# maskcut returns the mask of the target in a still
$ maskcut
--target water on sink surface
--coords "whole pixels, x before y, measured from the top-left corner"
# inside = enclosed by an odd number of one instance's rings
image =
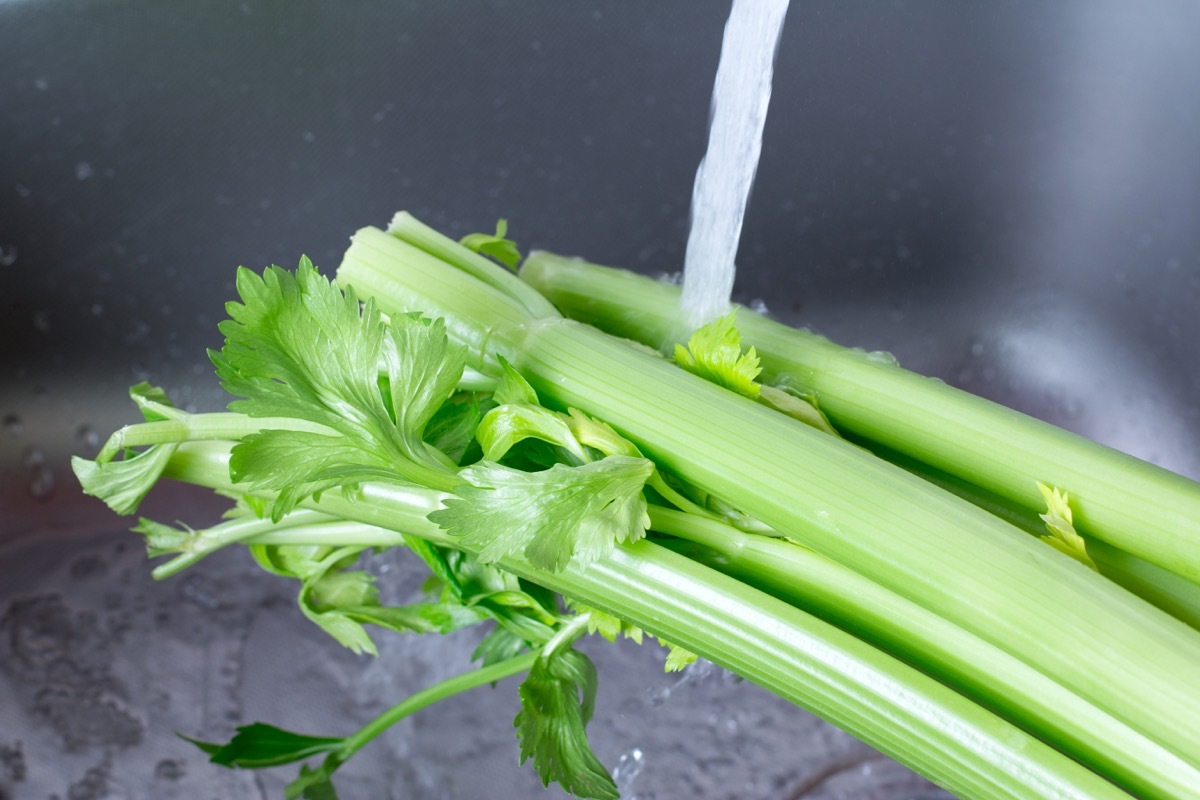
[[[87,539],[30,538],[5,550],[0,567],[0,798],[103,800],[110,798],[277,798],[296,771],[292,766],[261,773],[218,768],[175,733],[211,740],[227,739],[235,726],[259,720],[319,735],[346,734],[407,694],[465,669],[478,635],[379,638],[381,658],[355,657],[307,622],[295,607],[293,584],[261,572],[243,551],[220,552],[172,580],[153,582],[138,538],[123,531]],[[614,771],[626,800],[661,800],[684,796],[710,799],[949,798],[930,784],[830,726],[706,661],[669,676],[660,670],[664,651],[653,644],[609,643],[593,638],[581,644],[600,668],[600,693],[589,735],[600,758]],[[346,798],[531,798],[565,796],[554,786],[547,796],[530,765],[517,766],[518,748],[511,724],[518,707],[515,678],[447,700],[404,721],[349,762],[339,774],[338,788]],[[424,568],[399,551],[376,558],[372,566],[404,601],[422,581]]]

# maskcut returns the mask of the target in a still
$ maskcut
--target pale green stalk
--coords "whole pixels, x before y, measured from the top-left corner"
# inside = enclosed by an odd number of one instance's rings
[[[512,325],[487,325],[486,342],[522,372],[546,402],[559,407],[578,407],[602,419],[635,442],[657,464],[892,591],[962,627],[1042,672],[1194,765],[1200,763],[1200,690],[1194,678],[1200,665],[1200,634],[999,519],[845,442],[817,432],[578,323],[553,318]],[[433,264],[410,261],[385,233],[368,229],[358,233],[338,275],[387,309],[413,307],[423,299],[437,308],[450,308],[467,286],[456,286],[456,296],[444,295]]]
[[[721,522],[653,505],[650,510],[652,529],[702,546],[698,553],[687,554],[820,617],[930,674],[1028,731],[1078,757],[1089,766],[1141,798],[1183,797],[1200,785],[1200,771],[1053,680],[974,635],[801,545],[758,535],[747,534]]]
[[[505,558],[499,565],[528,580],[627,621],[698,654],[831,721],[872,746],[910,766],[963,798],[1031,800],[1050,798],[1093,800],[1128,796],[1099,776],[943,685],[832,626],[731,578],[644,540],[633,545],[618,546],[611,556],[583,569],[570,565],[558,574],[540,571],[518,558]],[[456,540],[424,517],[446,494],[384,484],[364,484],[354,501],[335,491],[305,505],[328,514],[388,528],[446,546],[458,546]],[[228,477],[229,444],[202,442],[182,445],[169,464],[167,476],[219,490],[235,489]]]
[[[1025,415],[896,366],[890,359],[837,345],[806,331],[795,329],[741,307],[736,320],[745,344],[757,348],[766,381],[789,383],[814,395],[821,409],[839,430],[883,445],[1029,508],[1041,508],[1042,499],[1035,483],[1041,481],[1071,493],[1078,530],[1194,581],[1200,581],[1200,484]],[[566,315],[595,325],[609,332],[658,347],[667,346],[679,336],[678,287],[631,273],[537,252],[522,265],[522,278],[547,296]]]

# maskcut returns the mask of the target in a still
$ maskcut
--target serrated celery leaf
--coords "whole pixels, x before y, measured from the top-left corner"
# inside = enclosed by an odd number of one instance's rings
[[[629,542],[641,538],[650,522],[642,489],[654,468],[648,459],[612,456],[573,468],[559,464],[539,472],[527,473],[487,461],[463,469],[460,476],[468,482],[455,490],[459,497],[446,500],[445,507],[430,514],[429,519],[461,539],[466,546],[478,550],[480,559],[489,563],[510,555],[522,554],[536,567],[552,571],[561,570],[573,556],[583,566],[608,554],[616,542]]]
[[[641,628],[600,610],[568,599],[566,605],[581,614],[587,614],[587,629],[589,634],[598,634],[610,642],[614,642],[618,636],[623,636],[639,644],[643,642],[644,632]]]
[[[344,739],[331,737],[318,737],[295,733],[265,723],[258,722],[238,727],[236,735],[227,743],[223,745],[200,741],[184,736],[180,737],[209,754],[212,763],[234,768],[258,768],[282,765],[305,759],[313,755],[334,750],[342,745]]]
[[[536,661],[519,690],[521,709],[514,721],[520,743],[521,763],[531,758],[544,786],[554,780],[566,791],[579,797],[617,800],[619,794],[611,777],[592,751],[586,737],[585,728],[592,714],[596,689],[596,671],[591,661],[583,654],[573,650],[567,650]]]
[[[663,646],[668,648],[668,653],[664,663],[664,672],[676,672],[682,670],[696,661],[698,657],[696,654],[686,649],[660,639],[659,641]]]
[[[143,499],[160,478],[171,457],[178,448],[177,444],[156,445],[122,460],[103,463],[73,456],[70,464],[85,493],[101,500],[112,510],[121,515],[128,515],[135,512]]]
[[[1073,523],[1073,514],[1069,504],[1069,497],[1067,493],[1040,481],[1036,484],[1047,506],[1047,513],[1039,514],[1049,533],[1040,537],[1049,545],[1094,570],[1096,566],[1087,552],[1085,539],[1075,530]]]
[[[481,640],[471,655],[471,661],[480,661],[484,667],[507,660],[517,655],[528,646],[522,637],[503,627],[496,627]]]
[[[230,475],[233,480],[251,485],[257,490],[265,489],[279,492],[270,509],[271,520],[278,521],[302,500],[331,488],[354,485],[368,480],[395,481],[399,478],[394,459],[390,459],[385,451],[361,447],[348,438],[315,433],[275,429],[249,435],[232,448],[230,458]]]
[[[431,455],[422,437],[424,428],[455,387],[465,362],[462,349],[450,346],[443,323],[399,314],[387,326],[371,301],[360,307],[357,297],[321,276],[306,258],[294,273],[272,266],[260,276],[245,268],[238,270],[237,289],[243,302],[226,305],[230,318],[219,326],[227,341],[220,352],[209,353],[225,388],[242,399],[230,403],[230,409],[251,415],[295,417],[325,425],[343,436],[346,448],[321,447],[306,458],[300,444],[322,445],[317,439],[284,437],[297,459],[288,472],[300,483],[331,485],[337,475],[347,484],[361,480],[364,466],[371,475],[378,466],[390,463],[393,479],[444,486],[447,468]],[[277,459],[261,462],[235,450],[243,480],[255,487],[278,486]],[[278,443],[270,453],[279,454],[285,447]],[[306,467],[312,470],[306,479],[299,477]],[[335,455],[344,469],[335,469]],[[381,364],[386,380],[378,378]]]
[[[676,344],[673,360],[680,366],[690,372],[751,399],[756,399],[759,394],[759,384],[755,381],[761,370],[758,357],[753,347],[743,354],[741,346],[741,336],[735,325],[736,315],[732,313],[700,327],[691,336],[686,347]]]

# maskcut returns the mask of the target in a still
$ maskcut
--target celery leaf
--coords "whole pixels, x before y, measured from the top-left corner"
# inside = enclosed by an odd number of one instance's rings
[[[1086,551],[1086,542],[1073,527],[1073,515],[1069,503],[1069,495],[1038,480],[1037,485],[1047,506],[1048,512],[1039,515],[1045,524],[1049,533],[1040,537],[1051,546],[1096,571],[1096,566]]]
[[[641,490],[654,469],[647,459],[612,456],[573,468],[558,464],[540,472],[528,473],[486,461],[464,468],[460,474],[467,483],[455,490],[459,497],[445,500],[445,507],[430,514],[429,519],[461,539],[464,545],[478,549],[480,559],[490,563],[509,555],[522,554],[535,566],[552,571],[560,571],[574,555],[583,566],[608,554],[616,542],[632,542],[642,537],[649,524],[646,502]]]
[[[507,239],[507,220],[502,218],[497,221],[495,234],[474,233],[463,236],[459,243],[467,248],[482,255],[487,256],[510,269],[515,271],[522,257],[517,245],[514,241]]]
[[[610,642],[614,642],[618,636],[623,636],[639,644],[643,642],[644,634],[642,629],[617,617],[595,608],[567,599],[566,604],[580,614],[587,614],[587,630],[589,634],[598,634]]]
[[[476,436],[483,450],[483,460],[497,462],[517,443],[531,438],[540,440],[564,449],[571,453],[577,462],[588,461],[587,456],[577,441],[563,416],[537,405],[521,404],[505,404],[491,410],[486,414],[478,426]]]
[[[497,356],[502,368],[502,375],[493,394],[493,400],[497,405],[514,404],[521,404],[538,405],[539,401],[535,391],[532,387],[503,356]]]
[[[76,456],[71,458],[71,466],[85,493],[100,499],[112,510],[121,515],[129,515],[136,511],[142,500],[162,475],[171,457],[178,448],[178,444],[164,444],[154,446],[118,461],[93,461]]]
[[[674,355],[675,362],[685,370],[751,399],[758,399],[760,385],[755,381],[761,370],[757,353],[753,347],[743,354],[741,346],[741,336],[735,326],[735,312],[700,327],[691,336],[686,347],[676,343]]]
[[[255,417],[284,416],[320,423],[336,431],[341,437],[277,430],[256,434],[234,448],[231,465],[236,477],[253,488],[285,489],[271,510],[275,520],[306,496],[334,486],[355,484],[367,479],[403,481],[444,488],[452,484],[446,458],[438,459],[423,440],[424,429],[453,391],[465,365],[463,349],[450,346],[443,321],[396,314],[387,325],[371,300],[361,307],[355,294],[322,277],[306,258],[294,273],[272,266],[260,276],[242,267],[237,274],[237,289],[242,302],[226,304],[230,318],[219,326],[226,339],[220,352],[209,352],[224,388],[238,397],[229,408]]]
[[[331,737],[318,737],[299,734],[260,722],[238,727],[236,734],[228,743],[220,744],[200,741],[184,736],[179,737],[193,744],[210,755],[210,762],[232,768],[261,768],[281,765],[303,760],[317,754],[335,750],[343,744],[344,739]]]
[[[520,687],[521,710],[515,719],[522,763],[531,758],[544,786],[554,780],[566,791],[579,797],[617,800],[619,794],[611,777],[592,751],[586,737],[585,728],[592,715],[596,690],[596,669],[583,653],[568,649],[537,661]]]

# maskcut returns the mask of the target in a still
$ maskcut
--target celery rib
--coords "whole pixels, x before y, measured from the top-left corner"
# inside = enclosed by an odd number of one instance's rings
[[[1128,797],[1125,793],[1101,777],[942,684],[823,621],[707,567],[644,540],[617,548],[611,556],[581,569],[571,565],[559,573],[543,572],[514,557],[500,561],[503,569],[623,619],[689,649],[828,720],[964,798],[1030,800],[1057,798],[1088,800]],[[452,547],[458,543],[424,516],[435,494],[382,484],[364,484],[356,501],[332,492],[304,505],[333,516],[378,525]],[[228,444],[204,442],[183,444],[170,462],[167,474],[178,480],[219,489],[229,489]]]
[[[1012,722],[1075,755],[1082,762],[1140,797],[1181,797],[1200,784],[1200,771],[1053,680],[976,636],[807,548],[782,540],[744,533],[724,523],[661,507],[651,507],[651,529],[703,546],[699,552],[686,554],[796,605],[910,663],[976,700]]]
[[[1200,694],[1193,678],[1200,661],[1200,634],[1001,520],[849,444],[801,426],[775,412],[719,388],[582,324],[551,318],[488,329],[488,342],[522,372],[548,406],[585,408],[635,442],[660,467],[717,496],[923,608],[950,621],[1053,679],[1194,767],[1200,763]],[[387,308],[392,299],[424,292],[423,268],[411,273],[402,252],[381,247],[365,251],[355,240],[341,268]],[[436,306],[453,301],[435,284],[428,300]]]
[[[1078,530],[1200,583],[1200,485],[1173,473],[999,405],[836,344],[808,332],[791,328],[744,308],[738,310],[738,326],[746,345],[756,347],[766,380],[792,382],[817,396],[821,409],[839,430],[869,439],[1029,508],[1040,508],[1039,480],[1070,492]],[[548,297],[566,315],[658,348],[669,342],[678,324],[678,287],[623,271],[537,252],[526,260],[521,276]]]

